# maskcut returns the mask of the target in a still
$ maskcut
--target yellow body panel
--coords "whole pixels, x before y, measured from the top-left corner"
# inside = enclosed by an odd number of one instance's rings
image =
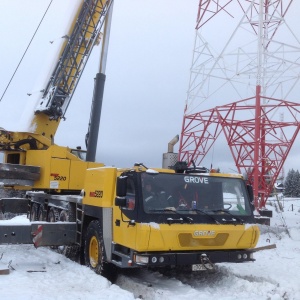
[[[115,207],[113,220],[118,220],[116,219],[122,220],[122,219],[126,222],[120,222],[120,226],[116,226],[115,222],[113,222],[113,241],[116,243],[135,250],[138,251],[147,251],[149,248],[149,240],[151,232],[151,225],[148,223],[137,223],[134,225],[130,225],[125,221],[129,221],[124,214],[121,217],[120,209]],[[163,249],[158,249],[161,250]]]
[[[105,207],[112,207],[114,202],[116,185],[117,169],[113,167],[103,167],[99,168],[95,168],[86,170],[86,176],[84,185],[85,195],[83,200],[83,204],[94,206]]]
[[[121,222],[120,226],[116,226],[114,222],[116,219],[120,219],[114,216],[113,220],[113,241],[117,243],[118,244],[123,245],[129,248],[134,249],[136,248],[136,243],[140,244],[141,246],[144,242],[144,244],[142,248],[147,248],[148,244],[149,237],[149,233],[147,228],[144,229],[146,230],[141,230],[141,224],[137,224],[134,226],[128,226],[128,223]],[[123,217],[126,221],[127,219],[123,214]],[[137,236],[137,232],[139,232],[139,234],[137,238]],[[140,240],[138,240],[139,236]],[[142,240],[141,238],[142,235]]]
[[[26,165],[40,166],[41,174],[40,179],[34,183],[33,188],[40,189],[55,189],[60,190],[64,189],[73,190],[81,190],[84,185],[85,176],[87,168],[104,166],[100,163],[84,162],[70,152],[70,148],[53,145],[46,150],[28,150],[26,156]]]
[[[49,175],[50,179],[49,181],[48,177],[46,173],[44,179],[46,181],[45,184],[46,186],[48,180],[49,187],[53,189],[70,189],[69,184],[70,180],[70,176],[69,172],[70,168],[70,160],[58,158],[52,158],[51,160],[50,167],[50,171]]]
[[[70,169],[70,178],[69,185],[71,189],[77,189],[75,190],[81,189],[84,187],[83,186],[85,178],[86,170],[90,168],[94,168],[99,167],[104,165],[100,163],[89,162],[79,161],[75,161],[71,160]]]
[[[145,251],[187,251],[208,250],[251,249],[255,247],[258,241],[259,235],[259,228],[255,225],[246,228],[247,225],[230,225],[194,224],[170,224],[142,223],[135,226],[135,230],[131,229],[127,226],[115,227],[114,242],[119,243],[127,247],[140,252]]]

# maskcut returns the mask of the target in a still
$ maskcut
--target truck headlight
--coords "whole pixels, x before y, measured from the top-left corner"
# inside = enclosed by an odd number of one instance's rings
[[[135,263],[140,264],[148,264],[149,262],[149,258],[148,256],[136,255],[135,256]]]

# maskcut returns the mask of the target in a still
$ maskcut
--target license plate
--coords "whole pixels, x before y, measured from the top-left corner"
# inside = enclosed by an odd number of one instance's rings
[[[193,264],[192,267],[192,271],[201,271],[208,270],[201,264]]]

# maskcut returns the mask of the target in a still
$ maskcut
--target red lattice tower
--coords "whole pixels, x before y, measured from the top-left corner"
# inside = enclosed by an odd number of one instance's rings
[[[225,136],[236,167],[240,173],[246,174],[254,189],[256,208],[263,208],[297,135],[300,128],[299,118],[300,106],[296,88],[299,83],[300,57],[300,42],[287,22],[287,15],[293,1],[265,0],[255,1],[243,0],[206,1],[200,0],[197,18],[194,52],[187,98],[180,141],[179,160],[200,164],[221,134]]]

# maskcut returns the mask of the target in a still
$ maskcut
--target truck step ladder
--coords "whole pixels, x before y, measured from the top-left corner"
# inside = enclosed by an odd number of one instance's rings
[[[76,208],[76,244],[80,246],[81,246],[82,242],[82,236],[83,224],[84,212],[82,208],[82,205],[77,203]]]

